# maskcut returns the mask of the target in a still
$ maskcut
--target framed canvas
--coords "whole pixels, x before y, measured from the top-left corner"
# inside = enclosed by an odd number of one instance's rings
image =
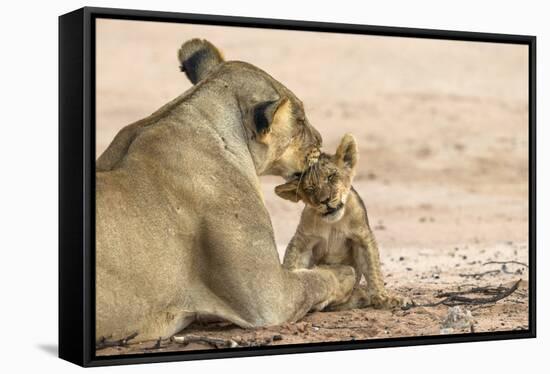
[[[525,338],[536,337],[535,177],[536,37],[527,36],[98,8],[83,8],[59,17],[59,357],[79,365],[92,366]]]

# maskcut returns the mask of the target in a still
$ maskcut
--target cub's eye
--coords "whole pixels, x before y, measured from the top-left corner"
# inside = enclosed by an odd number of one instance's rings
[[[337,177],[336,173],[334,173],[328,176],[328,181],[330,182],[334,182],[337,178]]]
[[[309,187],[305,187],[304,189],[306,193],[310,194],[314,192],[315,190],[316,189],[312,186],[307,186]]]

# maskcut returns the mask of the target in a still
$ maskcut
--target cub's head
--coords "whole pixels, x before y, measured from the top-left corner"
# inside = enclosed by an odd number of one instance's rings
[[[318,162],[314,164],[303,173],[287,183],[276,187],[275,192],[280,197],[295,202],[302,200],[306,204],[315,209],[322,218],[329,222],[335,222],[343,217],[345,210],[345,203],[350,191],[358,157],[357,145],[354,137],[350,134],[346,134],[342,139],[335,154],[331,156],[323,152],[320,156]]]
[[[223,107],[230,119],[234,113],[241,118],[248,143],[248,147],[258,175],[278,175],[288,179],[297,172],[301,172],[317,160],[322,140],[320,134],[308,121],[303,104],[289,89],[265,72],[250,64],[238,61],[225,61],[216,47],[206,40],[193,39],[184,43],[178,53],[180,68],[196,86],[194,97],[203,96],[207,98],[205,107],[201,108],[205,114]]]

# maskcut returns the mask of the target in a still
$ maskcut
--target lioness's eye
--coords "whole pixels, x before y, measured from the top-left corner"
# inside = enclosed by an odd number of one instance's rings
[[[310,193],[314,192],[314,187],[312,186],[307,186],[309,187],[305,187],[305,191],[308,193]]]

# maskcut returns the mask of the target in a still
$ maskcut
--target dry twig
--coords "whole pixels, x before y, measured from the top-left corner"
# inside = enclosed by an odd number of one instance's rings
[[[460,277],[471,278],[478,280],[487,275],[495,275],[500,273],[509,274],[517,274],[508,270],[506,266],[508,264],[514,264],[522,266],[528,268],[527,264],[514,260],[510,260],[508,261],[490,261],[483,263],[483,266],[488,265],[494,264],[498,264],[502,265],[500,270],[490,270],[478,273],[463,273],[459,274]]]
[[[186,345],[190,343],[201,343],[210,345],[216,348],[233,348],[238,346],[237,342],[231,339],[227,340],[225,339],[213,338],[202,336],[188,335],[183,336],[174,336],[170,339],[174,342],[181,344]]]
[[[519,286],[521,279],[520,279],[509,288],[501,286],[497,287],[485,286],[487,287],[476,287],[466,291],[446,292],[440,293],[435,296],[438,298],[444,298],[436,303],[418,304],[413,304],[408,307],[403,308],[408,309],[414,307],[433,307],[441,305],[449,306],[466,305],[477,305],[494,303],[505,298],[515,292]],[[465,296],[465,295],[474,294],[491,295],[488,297],[480,297],[474,298]]]
[[[96,350],[99,350],[110,347],[116,347],[127,346],[130,340],[131,340],[138,336],[138,332],[134,332],[134,333],[126,337],[119,340],[113,341],[109,341],[108,338],[102,337],[99,342],[99,343],[96,344]]]
[[[526,264],[515,260],[511,260],[507,261],[489,261],[484,263],[483,265],[495,264],[499,264],[503,265],[508,264],[514,264],[523,266],[527,268],[530,267]]]

